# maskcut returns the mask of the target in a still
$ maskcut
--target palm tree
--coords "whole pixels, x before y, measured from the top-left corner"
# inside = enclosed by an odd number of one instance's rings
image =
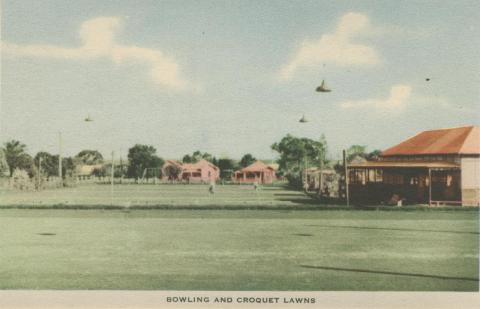
[[[4,143],[3,151],[8,165],[10,178],[12,176],[13,172],[16,168],[25,168],[26,161],[25,159],[27,155],[26,150],[26,145],[17,140],[11,140],[11,141]]]

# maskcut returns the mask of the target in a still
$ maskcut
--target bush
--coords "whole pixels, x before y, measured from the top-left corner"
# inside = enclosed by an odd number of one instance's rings
[[[303,181],[302,176],[301,174],[293,173],[289,173],[284,177],[287,179],[288,183],[289,186],[296,189],[302,189],[303,187]]]
[[[34,182],[30,179],[28,172],[22,169],[15,169],[12,175],[11,180],[11,184],[13,188],[20,190],[32,190],[36,187],[35,186]]]

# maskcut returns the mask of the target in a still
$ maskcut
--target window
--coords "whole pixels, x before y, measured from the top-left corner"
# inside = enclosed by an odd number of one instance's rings
[[[384,183],[388,184],[392,184],[396,185],[399,184],[403,184],[403,175],[397,174],[385,174],[383,175]]]
[[[366,183],[366,170],[362,169],[351,169],[349,175],[349,182],[353,184],[360,184],[365,185]]]
[[[410,176],[409,183],[411,185],[418,185],[419,183],[419,178],[416,176],[412,176],[411,178]]]
[[[368,182],[373,183],[379,183],[383,181],[383,170],[379,169],[369,169],[368,172]]]

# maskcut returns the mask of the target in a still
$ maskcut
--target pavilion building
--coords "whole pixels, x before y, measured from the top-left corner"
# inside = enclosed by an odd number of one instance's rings
[[[382,152],[378,160],[349,164],[348,169],[348,176],[350,199],[353,203],[362,203],[377,204],[391,201],[394,197],[410,204],[451,204],[480,206],[480,127],[476,126],[431,130],[422,132]]]

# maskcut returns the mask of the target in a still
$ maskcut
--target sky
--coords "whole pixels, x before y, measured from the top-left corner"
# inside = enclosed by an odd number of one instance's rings
[[[240,158],[245,152],[264,159],[277,156],[269,147],[287,134],[316,139],[326,135],[330,157],[339,158],[341,150],[353,144],[366,145],[369,150],[388,148],[423,130],[480,124],[480,56],[480,2],[476,1],[212,1],[132,1],[2,0],[1,33],[1,76],[0,143],[16,138],[26,144],[31,155],[41,150],[58,153],[59,135],[61,131],[64,155],[74,155],[83,149],[96,149],[108,157],[111,152],[124,155],[135,143],[153,145],[162,158],[179,158],[196,150],[206,151],[220,157]],[[332,91],[327,93],[315,92],[323,79]],[[309,123],[298,123],[303,114]],[[87,115],[95,121],[84,122]]]

